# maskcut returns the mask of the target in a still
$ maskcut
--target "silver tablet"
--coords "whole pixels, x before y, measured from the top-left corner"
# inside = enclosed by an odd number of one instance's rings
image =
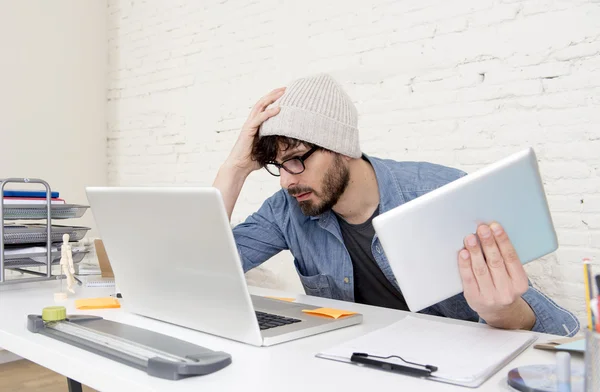
[[[479,224],[496,221],[503,226],[523,264],[557,250],[558,243],[540,175],[535,152],[529,148],[452,182],[378,216],[372,222],[401,290],[411,311],[418,311],[464,291],[458,269],[458,253],[463,247],[464,237],[475,232]]]

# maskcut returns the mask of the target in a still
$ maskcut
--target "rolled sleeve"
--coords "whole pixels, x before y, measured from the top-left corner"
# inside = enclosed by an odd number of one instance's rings
[[[580,330],[580,324],[577,318],[570,312],[556,304],[554,301],[535,288],[531,286],[528,290],[522,297],[529,305],[533,311],[536,317],[536,321],[531,331],[571,337],[575,335]]]

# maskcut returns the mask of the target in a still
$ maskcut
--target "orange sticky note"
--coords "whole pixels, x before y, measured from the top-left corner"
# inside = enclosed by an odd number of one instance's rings
[[[99,298],[79,299],[75,301],[75,305],[77,309],[84,310],[94,309],[115,308],[120,308],[120,303],[116,298],[108,297],[103,298]]]
[[[317,308],[319,309],[307,310],[301,310],[304,312],[310,314],[314,314],[333,318],[337,319],[343,316],[346,316],[356,314],[356,312],[347,311],[329,308]]]
[[[268,296],[265,298],[269,298],[283,301],[290,302],[294,302],[295,300],[295,298],[281,297]]]

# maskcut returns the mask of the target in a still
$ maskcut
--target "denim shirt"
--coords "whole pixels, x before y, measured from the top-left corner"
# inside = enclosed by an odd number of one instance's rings
[[[283,250],[289,249],[294,258],[294,264],[306,294],[316,296],[354,302],[354,286],[352,261],[343,241],[339,224],[333,213],[329,211],[315,217],[304,216],[297,201],[282,189],[265,201],[259,210],[233,229],[234,235],[245,272],[254,268]],[[463,176],[464,172],[444,166],[422,162],[397,162],[362,155],[373,166],[376,175],[380,197],[379,213],[383,213]],[[529,290],[521,297],[529,304],[536,316],[536,320],[533,331],[573,337],[579,331],[578,319],[535,288],[530,283]],[[485,323],[469,306],[462,293],[420,311],[420,313]],[[371,248],[375,260],[388,280],[399,290],[398,284],[385,255],[377,235],[374,236]]]

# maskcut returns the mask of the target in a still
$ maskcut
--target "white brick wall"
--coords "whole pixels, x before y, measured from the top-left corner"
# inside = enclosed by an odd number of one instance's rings
[[[591,0],[551,1],[488,0],[320,1],[285,2],[269,1],[116,1],[109,1],[109,127],[108,138],[109,182],[114,185],[183,184],[210,185],[221,162],[225,159],[253,103],[265,93],[298,77],[317,72],[330,72],[342,83],[359,108],[362,149],[369,154],[401,160],[427,160],[472,171],[529,145],[537,151],[561,246],[558,252],[527,266],[530,276],[541,289],[583,318],[582,257],[591,257],[600,273],[600,2]],[[245,186],[233,217],[236,223],[258,208],[262,201],[278,188],[278,181],[263,172],[253,174]],[[254,276],[261,284],[299,289],[287,254],[267,263],[272,274]]]

